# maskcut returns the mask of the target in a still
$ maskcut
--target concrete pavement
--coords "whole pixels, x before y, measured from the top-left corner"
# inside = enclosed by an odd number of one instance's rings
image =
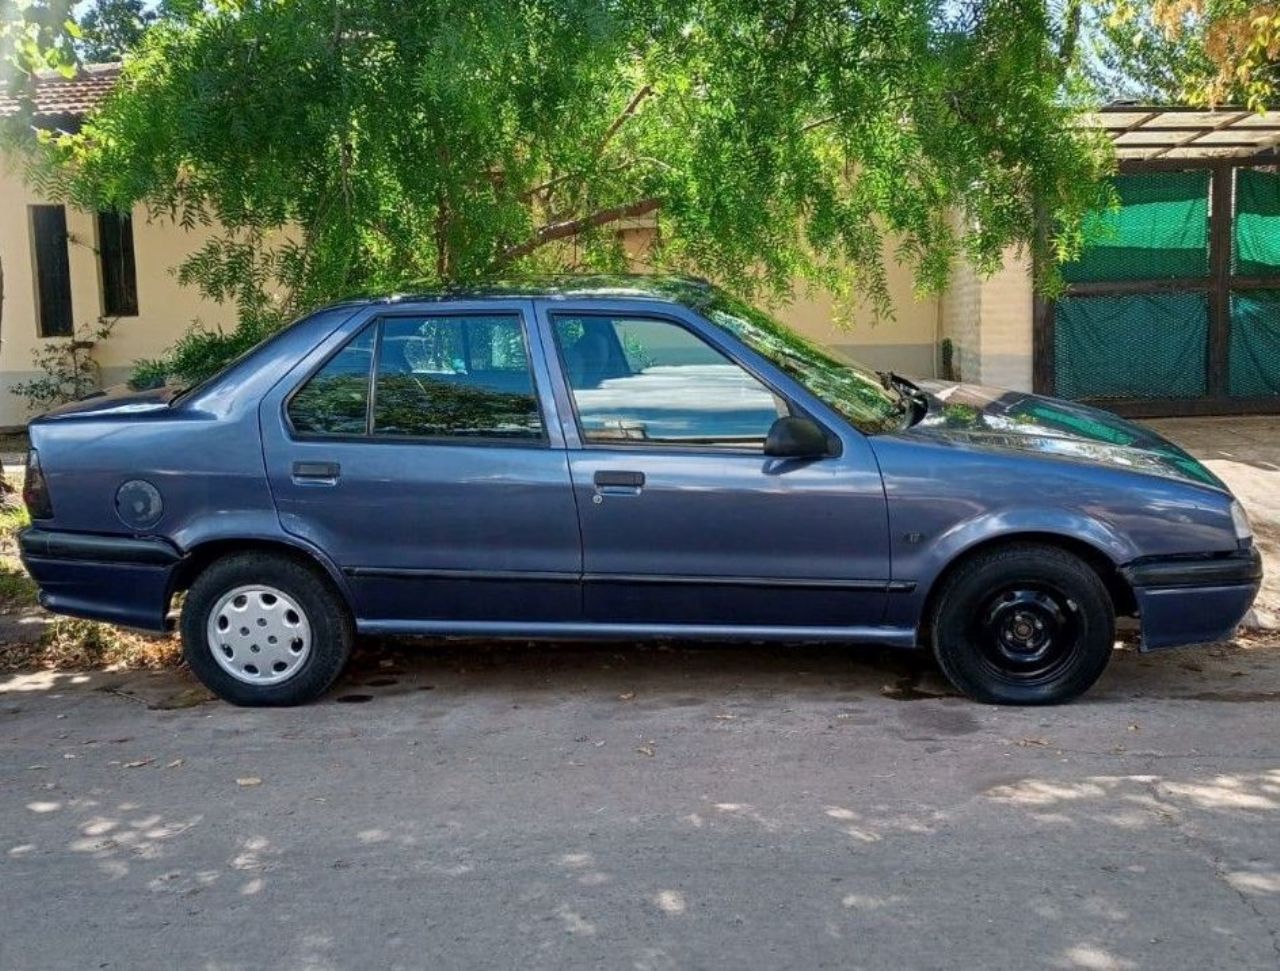
[[[330,699],[306,709],[246,711],[207,701],[179,675],[14,675],[0,682],[0,968],[721,968],[1277,968],[1280,958],[1280,647],[1251,642],[1144,658],[1123,650],[1097,688],[1079,704],[1048,710],[988,708],[950,697],[928,664],[816,647],[678,648],[430,646],[367,654]]]

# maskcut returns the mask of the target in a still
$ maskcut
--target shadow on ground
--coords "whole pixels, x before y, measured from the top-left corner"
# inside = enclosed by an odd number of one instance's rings
[[[761,698],[785,694],[813,701],[880,697],[898,701],[960,697],[941,675],[928,652],[811,644],[548,642],[500,642],[473,640],[361,640],[350,667],[320,704],[365,704],[392,697],[440,691],[455,695],[509,695],[529,704],[545,704],[567,695],[615,695],[655,702],[707,703],[742,692]],[[1121,643],[1102,679],[1078,704],[1106,705],[1141,699],[1174,699],[1229,702],[1280,701],[1280,635],[1263,634],[1214,645],[1149,654]],[[163,709],[190,707],[213,699],[185,670],[156,672],[114,671],[65,672],[43,671],[0,676],[0,692],[101,690]]]

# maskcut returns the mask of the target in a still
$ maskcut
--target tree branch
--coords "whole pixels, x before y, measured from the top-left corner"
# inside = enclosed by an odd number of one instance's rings
[[[1082,10],[1082,0],[1068,0],[1064,16],[1064,28],[1057,56],[1059,64],[1059,70],[1065,72],[1073,59],[1081,30]]]
[[[608,127],[596,149],[595,156],[599,157],[604,151],[608,144],[629,118],[633,116],[640,106],[653,92],[653,87],[652,83],[646,83],[634,95],[623,110]]]
[[[500,265],[514,261],[528,255],[547,243],[575,236],[585,231],[625,219],[638,217],[656,211],[662,203],[657,197],[649,197],[622,205],[603,209],[576,219],[561,221],[544,226],[536,231],[533,236],[523,242],[508,247],[499,254],[496,263]]]

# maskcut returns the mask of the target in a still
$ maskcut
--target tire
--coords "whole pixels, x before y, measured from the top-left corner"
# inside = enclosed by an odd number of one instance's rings
[[[181,620],[184,659],[201,682],[222,699],[238,706],[284,706],[304,704],[322,695],[333,683],[348,663],[354,644],[354,625],[344,600],[327,579],[313,569],[289,557],[272,553],[248,552],[217,559],[199,575],[187,593]]]
[[[1115,620],[1113,603],[1104,583],[1090,565],[1073,554],[1053,546],[1018,543],[979,553],[964,562],[943,581],[931,620],[933,652],[943,672],[955,687],[978,702],[1006,705],[1047,705],[1067,702],[1080,696],[1097,681],[1110,659],[1114,644]]]

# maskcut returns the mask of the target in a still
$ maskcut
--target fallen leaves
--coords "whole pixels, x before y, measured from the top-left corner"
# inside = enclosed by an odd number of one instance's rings
[[[654,757],[656,753],[652,743],[648,742],[639,746],[636,750],[637,753],[648,757]]]

